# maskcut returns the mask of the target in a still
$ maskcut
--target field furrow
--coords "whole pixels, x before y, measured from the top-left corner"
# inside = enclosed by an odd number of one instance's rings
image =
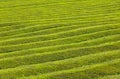
[[[0,79],[120,79],[120,0],[63,0],[0,0]]]

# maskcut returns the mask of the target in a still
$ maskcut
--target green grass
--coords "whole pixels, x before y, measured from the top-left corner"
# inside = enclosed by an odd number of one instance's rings
[[[118,0],[60,0],[0,0],[0,79],[120,79],[120,1]]]
[[[120,75],[109,75],[111,76],[106,76],[99,79],[119,79],[120,77]]]

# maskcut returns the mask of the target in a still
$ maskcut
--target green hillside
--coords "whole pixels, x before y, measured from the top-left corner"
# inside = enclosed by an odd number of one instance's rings
[[[120,79],[120,0],[0,0],[0,79]]]

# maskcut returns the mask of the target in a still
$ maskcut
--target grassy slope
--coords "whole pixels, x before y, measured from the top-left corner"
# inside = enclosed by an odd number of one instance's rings
[[[99,79],[119,79],[120,77],[120,75],[109,75],[111,76],[106,76]]]
[[[111,79],[119,79],[120,77],[120,23],[120,1],[118,0],[60,0],[4,0],[0,0],[0,79]]]

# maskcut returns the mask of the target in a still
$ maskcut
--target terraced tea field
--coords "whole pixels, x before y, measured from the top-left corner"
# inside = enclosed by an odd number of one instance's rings
[[[0,0],[0,79],[120,79],[120,0]]]

